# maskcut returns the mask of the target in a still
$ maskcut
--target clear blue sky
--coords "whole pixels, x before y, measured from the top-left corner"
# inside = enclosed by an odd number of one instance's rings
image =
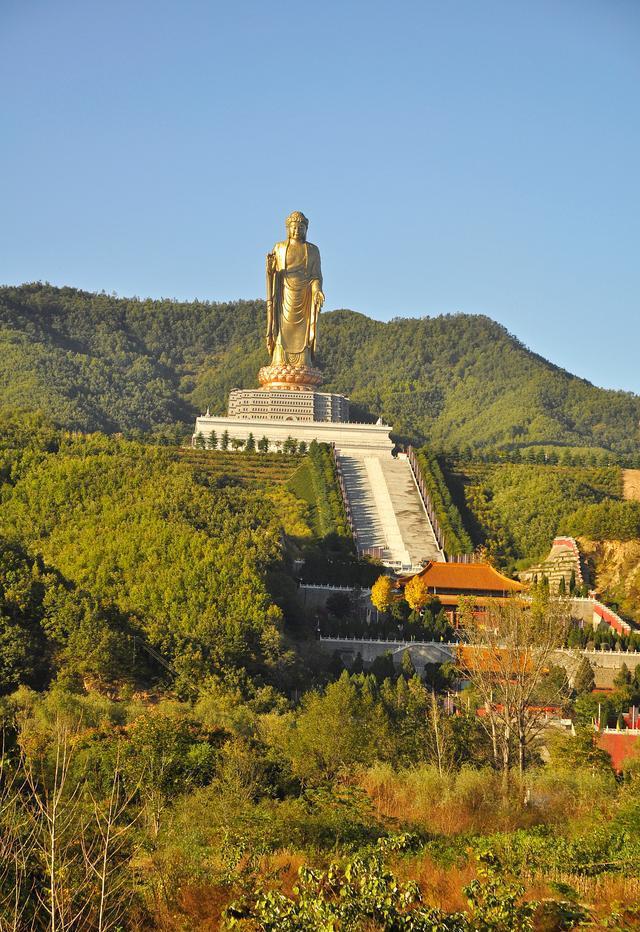
[[[534,350],[599,385],[640,391],[640,2],[636,0],[454,0],[403,2],[193,0],[0,0],[0,76],[2,95],[0,282],[41,280],[127,295],[222,299],[264,295],[264,253],[284,235],[283,218],[297,208],[311,219],[309,238],[321,247],[328,308],[348,307],[381,319],[456,311],[487,314],[503,323]]]

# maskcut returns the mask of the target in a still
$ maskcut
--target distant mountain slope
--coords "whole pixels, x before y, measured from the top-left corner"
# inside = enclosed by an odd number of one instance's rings
[[[62,424],[77,429],[128,430],[177,421],[187,422],[208,406],[222,414],[230,388],[255,385],[257,370],[267,359],[263,345],[264,301],[217,303],[126,299],[39,284],[0,288],[0,383],[2,405],[43,409]],[[628,393],[603,390],[556,367],[530,351],[501,326],[484,316],[462,315],[378,322],[346,309],[323,314],[320,332],[320,362],[326,374],[325,388],[350,395],[356,417],[367,419],[382,415],[399,434],[443,448],[550,444],[602,448],[626,454],[640,451],[640,397]]]

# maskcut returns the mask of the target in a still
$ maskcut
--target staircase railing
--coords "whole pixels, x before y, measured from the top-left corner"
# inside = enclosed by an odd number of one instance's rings
[[[357,552],[360,554],[361,549],[358,544],[358,538],[357,533],[353,519],[351,509],[339,460],[336,450],[335,444],[331,442],[330,449],[336,475],[342,498],[349,527],[352,533]]]
[[[446,555],[445,541],[444,536],[440,526],[434,506],[412,446],[408,446],[407,451],[407,457],[426,512],[435,535],[436,541],[446,560],[450,558]]]

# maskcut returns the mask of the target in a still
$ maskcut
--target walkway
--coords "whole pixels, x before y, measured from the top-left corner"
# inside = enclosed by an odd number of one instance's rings
[[[418,568],[425,560],[443,560],[444,556],[438,547],[435,536],[415,483],[409,462],[405,456],[392,457],[389,452],[350,448],[336,451],[346,490],[359,550],[364,551],[380,547],[382,562],[399,571],[405,572]]]

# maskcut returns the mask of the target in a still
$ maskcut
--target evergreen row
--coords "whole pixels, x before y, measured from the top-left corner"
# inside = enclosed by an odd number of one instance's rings
[[[453,500],[437,457],[427,449],[423,448],[416,454],[420,468],[429,492],[444,539],[445,550],[449,554],[471,553],[473,549],[472,541],[464,526],[461,515]]]

